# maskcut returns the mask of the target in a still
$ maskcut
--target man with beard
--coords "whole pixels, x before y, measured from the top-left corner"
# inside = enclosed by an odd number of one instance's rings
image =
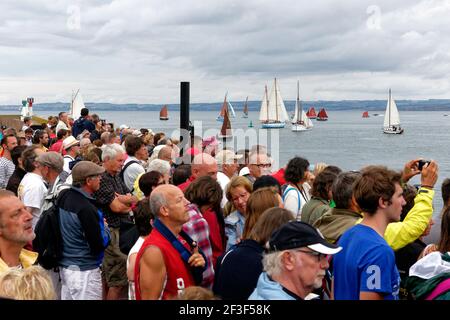
[[[260,276],[258,280],[257,286],[248,300],[308,300],[311,296],[312,291],[321,287],[323,279],[329,266],[327,256],[338,253],[342,248],[332,244],[326,241],[317,229],[306,223],[298,221],[291,221],[281,227],[273,233],[269,241],[269,251],[263,256],[263,265],[264,271]]]

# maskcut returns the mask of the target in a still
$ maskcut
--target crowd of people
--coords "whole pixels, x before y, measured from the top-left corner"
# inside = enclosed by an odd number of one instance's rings
[[[282,168],[274,168],[270,152],[265,146],[257,145],[237,151],[221,146],[215,137],[194,136],[188,149],[180,151],[180,141],[150,129],[133,129],[125,125],[115,128],[84,108],[79,119],[72,121],[64,111],[37,130],[27,118],[20,130],[2,127],[0,170],[0,297],[10,299],[117,300],[167,299],[302,300],[345,300],[450,299],[450,179],[445,179],[441,187],[444,202],[439,243],[426,245],[422,240],[430,231],[434,209],[432,203],[438,177],[438,165],[434,160],[419,168],[420,158],[408,161],[401,173],[382,166],[368,166],[356,171],[344,171],[339,167],[322,163],[310,164],[306,157],[295,156]],[[44,238],[49,231],[42,227],[52,211],[57,213],[56,233],[61,242],[61,250],[53,257],[57,264],[49,267],[35,240]],[[411,186],[407,181],[420,174],[421,186]]]

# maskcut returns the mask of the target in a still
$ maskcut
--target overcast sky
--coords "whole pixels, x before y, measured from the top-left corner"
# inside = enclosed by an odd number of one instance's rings
[[[214,102],[222,100],[227,90],[230,100],[261,100],[265,84],[272,85],[274,76],[278,78],[284,100],[293,100],[296,96],[296,80],[300,80],[302,100],[386,99],[388,87],[392,87],[395,99],[450,98],[450,0],[431,1],[398,0],[392,1],[338,0],[276,0],[272,1],[256,0],[115,0],[0,0],[0,104],[19,104],[24,97],[33,96],[37,103],[62,101],[69,102],[72,90],[80,88],[85,101],[121,103],[179,103],[179,82],[188,80],[191,84],[191,102]]]

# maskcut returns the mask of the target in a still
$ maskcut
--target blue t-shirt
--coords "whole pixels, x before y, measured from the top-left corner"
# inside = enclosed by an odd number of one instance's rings
[[[344,233],[338,243],[344,249],[333,257],[334,272],[334,296],[336,300],[359,300],[360,292],[377,292],[383,294],[385,300],[398,300],[400,277],[395,262],[395,256],[393,251],[382,237],[374,230],[368,226],[360,225],[356,225]]]

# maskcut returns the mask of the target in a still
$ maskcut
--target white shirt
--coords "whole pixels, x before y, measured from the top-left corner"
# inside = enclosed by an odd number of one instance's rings
[[[145,240],[145,237],[140,236],[129,252],[127,260],[127,271],[129,267],[129,260],[131,255],[136,254],[138,253]],[[135,282],[129,280],[128,293],[128,299],[131,300],[136,300],[135,293]]]
[[[139,163],[133,163],[128,166],[125,171],[123,177],[124,182],[127,187],[130,191],[134,188],[134,185],[135,181],[140,174],[145,173],[145,169],[141,163],[137,158],[133,156],[129,156],[125,161],[123,167],[123,168],[131,161],[136,161]]]
[[[221,202],[221,208],[223,209],[226,204],[228,201],[227,197],[226,196],[226,190],[227,186],[230,181],[230,178],[222,172],[218,171],[217,174],[217,181],[220,185],[223,191],[223,198]]]
[[[283,195],[285,195],[283,200],[284,206],[284,208],[292,212],[299,222],[301,218],[301,214],[303,206],[310,200],[310,198],[309,194],[304,195],[305,191],[303,193],[298,190],[297,188],[290,186],[289,185],[290,191],[289,191]],[[299,194],[300,196],[300,209],[299,206]]]
[[[55,132],[58,133],[58,131],[62,129],[69,130],[69,129],[65,123],[63,121],[59,120],[58,124],[57,124]]]
[[[18,189],[18,195],[19,199],[23,202],[26,207],[32,207],[32,227],[34,231],[34,229],[40,216],[40,210],[43,204],[45,196],[47,192],[47,188],[42,177],[36,173],[28,172],[24,177],[20,183]]]

